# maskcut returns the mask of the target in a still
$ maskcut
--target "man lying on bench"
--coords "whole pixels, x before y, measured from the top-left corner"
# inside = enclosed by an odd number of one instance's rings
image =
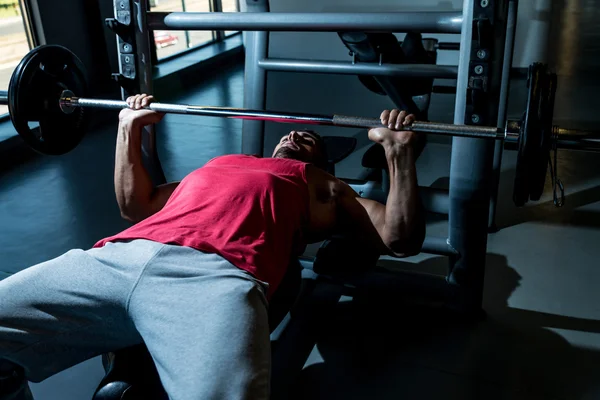
[[[141,141],[142,127],[159,122],[163,116],[145,108],[154,98],[142,94],[128,99],[131,108],[121,111],[116,153],[115,190],[122,215],[136,225],[112,237],[100,241],[91,250],[73,250],[53,260],[31,267],[0,282],[0,399],[30,399],[25,379],[37,382],[98,354],[145,343],[156,365],[163,386],[171,399],[269,399],[270,348],[267,303],[279,284],[292,257],[300,255],[307,243],[320,241],[337,231],[356,236],[384,254],[402,257],[419,253],[425,234],[424,219],[419,210],[414,148],[416,133],[403,130],[414,118],[397,110],[382,112],[381,121],[389,127],[370,130],[369,139],[382,145],[389,166],[390,190],[387,205],[359,197],[349,186],[323,170],[327,161],[320,136],[312,131],[293,131],[282,137],[270,159],[234,154],[215,158],[180,181],[153,188],[149,175],[142,165]]]

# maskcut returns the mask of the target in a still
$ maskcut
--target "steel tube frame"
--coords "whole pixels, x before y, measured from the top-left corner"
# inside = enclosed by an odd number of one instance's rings
[[[136,64],[138,89],[138,93],[153,93],[153,80],[152,59],[150,37],[153,33],[149,30],[148,26],[147,15],[150,9],[148,0],[132,0],[132,18],[131,22],[134,26],[135,33],[134,38],[136,50]],[[158,156],[155,127],[152,125],[144,128],[144,133],[142,136],[142,146],[143,162],[148,170],[154,185],[158,185],[166,183],[166,178]],[[122,90],[122,97],[125,98],[126,93]]]
[[[600,131],[583,130],[571,129],[566,128],[556,127],[559,140],[566,140],[571,141],[600,139]]]
[[[352,189],[362,197],[374,200],[379,202],[385,204],[387,200],[387,193],[383,189],[381,183],[374,181],[356,181],[349,179],[343,179]]]
[[[8,105],[8,92],[6,91],[0,91],[0,105]]]
[[[442,237],[430,236],[426,236],[423,243],[421,251],[423,253],[453,257],[461,256],[456,249],[449,245],[447,238]],[[314,259],[301,258],[301,263],[305,269],[306,268],[313,270]]]
[[[459,252],[449,244],[449,239],[441,237],[426,236],[421,251],[425,253],[453,257],[458,258]]]
[[[453,33],[458,35],[461,31],[462,17],[460,13],[454,12],[403,12],[381,13],[256,13],[240,13],[164,12],[149,12],[147,16],[149,29],[154,30],[228,30],[251,31],[292,31],[297,32],[306,31],[329,32],[355,31],[368,32],[379,32],[383,31],[394,32],[416,31],[427,33]]]
[[[449,191],[444,189],[440,189],[428,187],[419,187],[419,192],[423,206],[426,211],[433,213],[439,214],[448,215],[449,211]]]
[[[508,9],[506,33],[501,89],[498,114],[498,127],[505,126],[507,118],[508,100],[510,89],[510,72],[512,68],[515,41],[517,24],[518,0],[509,0]],[[495,220],[502,159],[504,146],[500,143],[496,143],[494,151],[493,168],[493,173],[492,178],[493,180],[488,219],[488,229],[491,231],[496,231]]]
[[[600,140],[596,139],[586,139],[582,138],[572,139],[567,138],[563,139],[558,138],[557,143],[557,147],[560,149],[573,150],[591,152],[600,152]]]
[[[458,68],[454,66],[422,64],[396,64],[358,63],[314,60],[280,59],[264,59],[258,61],[258,65],[262,68],[268,71],[291,72],[355,75],[383,76],[394,77],[408,77],[450,79],[456,79]]]
[[[490,186],[489,177],[492,171],[494,142],[482,140],[454,137],[452,144],[449,195],[449,242],[462,256],[450,258],[450,272],[447,278],[448,283],[456,288],[460,294],[455,307],[468,314],[476,314],[481,312],[487,243],[487,227],[490,198]],[[471,49],[473,38],[474,0],[464,0],[463,9],[463,24],[461,40],[454,124],[465,123],[470,71]]]
[[[428,211],[434,213],[447,215],[449,208],[449,193],[447,190],[428,187],[419,187],[419,194],[424,207]],[[341,179],[345,182],[357,193],[362,197],[372,199],[386,205],[388,193],[383,187],[381,183],[374,181],[360,181],[349,179]]]

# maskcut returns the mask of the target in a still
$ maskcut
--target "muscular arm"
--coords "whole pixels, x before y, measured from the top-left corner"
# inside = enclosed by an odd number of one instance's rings
[[[381,253],[401,257],[411,256],[419,253],[425,236],[425,221],[422,206],[419,199],[416,172],[412,147],[395,154],[387,156],[390,176],[390,191],[385,205],[373,200],[361,198],[348,186],[342,199],[343,211],[354,223],[354,231],[375,246],[380,249]]]
[[[342,210],[350,221],[354,221],[353,230],[379,248],[383,254],[388,254],[400,257],[410,256],[419,253],[425,236],[425,222],[423,209],[418,196],[418,188],[415,162],[416,156],[414,148],[415,136],[413,132],[405,131],[401,128],[409,124],[415,118],[397,110],[383,112],[381,116],[382,123],[389,127],[373,129],[369,132],[369,138],[383,146],[388,166],[390,178],[390,191],[385,205],[369,199],[360,198],[349,186],[344,190],[344,194],[341,199]]]
[[[170,196],[177,186],[177,182],[154,187],[149,174],[142,164],[142,151],[141,147],[143,126],[130,119],[124,119],[119,122],[116,155],[114,182],[117,201],[123,218],[135,223],[149,217],[163,208]]]

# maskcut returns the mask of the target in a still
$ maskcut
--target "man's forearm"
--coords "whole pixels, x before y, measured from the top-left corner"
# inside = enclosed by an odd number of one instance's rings
[[[143,166],[141,145],[142,139],[142,127],[130,121],[121,121],[119,125],[116,149],[115,172],[114,178],[116,197],[123,217],[133,221],[137,221],[145,218],[145,209],[149,203],[153,189],[153,185],[149,173]]]
[[[417,176],[414,149],[410,146],[397,146],[385,150],[388,164],[390,179],[390,191],[387,199],[385,211],[385,221],[382,234],[382,238],[387,246],[396,253],[413,253],[419,251],[422,240],[424,224],[419,203]]]

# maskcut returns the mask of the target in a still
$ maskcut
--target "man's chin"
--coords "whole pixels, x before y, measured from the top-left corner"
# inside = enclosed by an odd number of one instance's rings
[[[292,159],[306,162],[305,158],[303,156],[299,151],[289,147],[282,147],[277,150],[273,156],[273,158],[281,158]]]

